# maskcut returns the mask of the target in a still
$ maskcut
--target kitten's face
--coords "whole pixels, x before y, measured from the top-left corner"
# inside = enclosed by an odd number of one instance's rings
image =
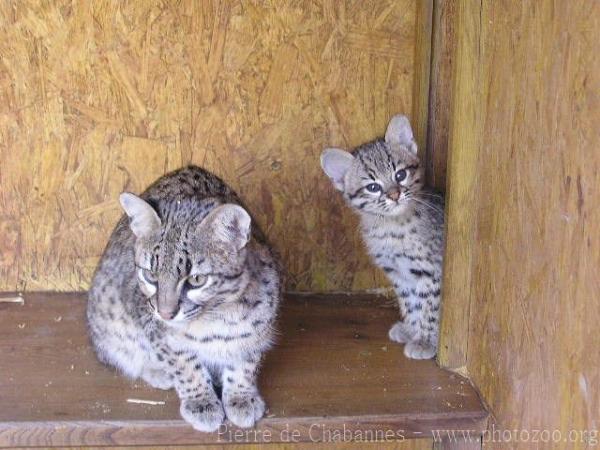
[[[422,177],[417,157],[404,148],[397,146],[391,146],[380,140],[362,146],[354,152],[354,160],[345,177],[344,190],[344,196],[350,205],[360,212],[391,216],[403,214],[410,205],[410,197],[422,189]]]
[[[134,216],[131,221],[132,229],[136,235],[135,252],[136,275],[141,290],[147,298],[149,306],[160,319],[167,321],[180,322],[190,320],[200,315],[214,310],[221,305],[238,297],[249,282],[245,264],[246,254],[245,246],[249,239],[250,219],[247,213],[238,205],[225,205],[214,208],[209,214],[199,213],[191,203],[189,209],[184,205],[177,205],[178,209],[164,219],[152,225],[149,231],[136,229]],[[143,203],[151,208],[147,203],[137,197],[138,208]],[[128,213],[134,208],[126,209]]]
[[[397,216],[406,212],[411,206],[413,197],[423,188],[423,178],[416,152],[416,145],[407,119],[402,116],[395,116],[390,123],[385,139],[380,139],[359,147],[351,154],[339,149],[326,149],[321,158],[323,169],[331,179],[337,189],[341,191],[349,204],[358,211],[362,213],[389,216]]]

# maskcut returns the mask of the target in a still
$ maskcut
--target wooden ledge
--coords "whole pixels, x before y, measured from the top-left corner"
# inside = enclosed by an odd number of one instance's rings
[[[396,308],[377,297],[326,295],[287,295],[284,301],[279,326],[281,333],[279,344],[269,355],[261,372],[261,390],[270,409],[254,430],[242,430],[226,425],[217,433],[208,434],[195,431],[178,416],[179,403],[175,392],[151,389],[141,381],[130,381],[97,362],[86,333],[84,294],[33,293],[24,295],[24,304],[0,302],[0,446],[161,445],[219,443],[332,441],[337,436],[362,440],[431,437],[432,429],[465,429],[483,431],[487,414],[474,390],[465,379],[437,367],[433,361],[415,361],[404,358],[401,346],[387,340],[387,331],[397,318]]]

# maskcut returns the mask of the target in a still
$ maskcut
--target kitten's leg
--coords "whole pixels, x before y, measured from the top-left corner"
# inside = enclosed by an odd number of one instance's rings
[[[439,313],[432,312],[432,301],[433,293],[428,291],[415,291],[414,295],[408,296],[405,303],[406,311],[405,323],[413,330],[413,337],[405,346],[404,353],[408,358],[417,359],[428,359],[432,358],[436,355],[437,351],[438,317]]]
[[[422,313],[420,317],[419,326],[418,339],[406,345],[404,351],[407,356],[417,359],[426,359],[433,358],[437,353],[439,333],[439,306],[440,298],[438,289],[437,294],[430,292],[425,300]]]
[[[256,384],[256,377],[258,369],[259,359],[247,361],[233,365],[224,368],[222,376],[223,384],[223,402],[226,414],[229,420],[234,424],[241,427],[252,427],[263,415],[265,411],[265,404],[258,391]]]
[[[436,347],[430,343],[426,341],[422,340],[410,342],[405,345],[404,352],[405,356],[412,359],[431,359],[436,355],[437,351]]]
[[[400,343],[405,343],[410,342],[413,338],[413,331],[411,327],[406,325],[403,321],[398,321],[391,327],[388,333],[390,340]]]
[[[172,355],[166,359],[170,373],[173,377],[174,385],[181,402],[180,407],[181,416],[197,430],[207,432],[215,431],[222,424],[225,417],[222,404],[214,390],[211,376],[206,367],[196,362],[195,358],[187,354],[176,356]]]
[[[409,296],[409,292],[401,289],[399,285],[395,284],[396,293],[398,297],[398,301],[401,313],[405,321],[398,321],[391,327],[388,333],[390,340],[400,343],[406,343],[412,341],[415,334],[415,332],[413,328],[407,320],[407,315],[406,300]]]

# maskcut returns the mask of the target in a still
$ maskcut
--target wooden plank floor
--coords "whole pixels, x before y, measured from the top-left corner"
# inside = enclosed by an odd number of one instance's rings
[[[482,430],[487,416],[476,393],[465,379],[438,368],[433,361],[407,360],[402,353],[402,347],[387,340],[387,330],[397,318],[397,310],[383,300],[372,297],[286,295],[279,322],[280,336],[278,345],[269,355],[261,372],[260,385],[270,410],[256,429],[236,435],[237,428],[225,426],[217,433],[208,434],[195,431],[178,416],[178,400],[174,392],[152,389],[140,381],[128,380],[97,362],[87,338],[85,319],[85,295],[36,293],[24,295],[24,305],[0,302],[0,446],[133,445],[169,445],[241,443],[330,441],[345,431],[347,437],[394,435],[398,439],[430,436],[431,429],[465,429]],[[161,402],[156,405],[129,403],[128,398]]]

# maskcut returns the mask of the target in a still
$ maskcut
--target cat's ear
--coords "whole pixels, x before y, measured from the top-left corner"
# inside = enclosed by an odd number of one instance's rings
[[[403,115],[395,115],[390,121],[386,131],[385,138],[386,143],[398,144],[408,149],[412,153],[416,155],[417,151],[417,145],[414,138],[412,129],[408,118]]]
[[[344,184],[344,177],[354,160],[353,155],[341,149],[335,148],[328,148],[323,151],[321,155],[321,167],[334,184],[335,188],[343,192],[345,187]]]
[[[119,199],[122,207],[130,219],[130,227],[136,237],[141,238],[149,235],[161,226],[160,220],[155,210],[149,204],[139,197],[131,193],[125,192],[120,195]]]
[[[224,204],[211,211],[203,220],[200,226],[209,233],[213,239],[220,243],[231,243],[238,251],[246,246],[250,238],[251,224],[251,219],[249,215],[241,206],[234,204]]]

